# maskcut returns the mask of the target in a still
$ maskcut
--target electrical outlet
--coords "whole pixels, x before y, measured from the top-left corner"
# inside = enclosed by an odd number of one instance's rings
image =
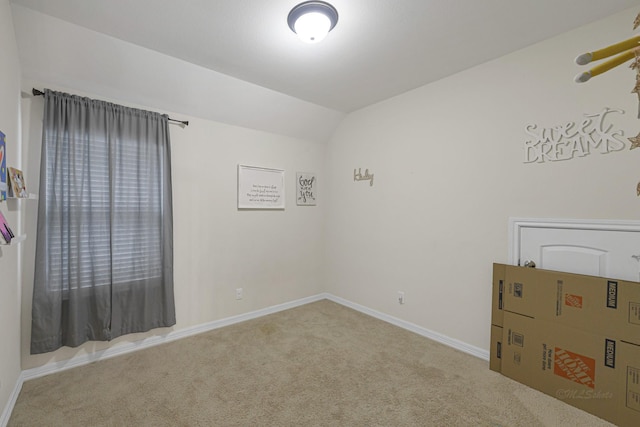
[[[398,300],[399,304],[404,304],[405,302],[405,293],[401,291],[399,291],[398,294]]]
[[[243,289],[241,288],[236,288],[236,300],[241,300],[243,297]]]

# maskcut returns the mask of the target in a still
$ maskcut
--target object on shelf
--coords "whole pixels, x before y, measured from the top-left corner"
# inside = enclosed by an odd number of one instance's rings
[[[29,196],[27,191],[25,182],[23,174],[21,170],[11,167],[8,168],[9,175],[9,179],[11,183],[10,189],[11,191],[11,195],[18,198],[28,198]]]
[[[17,200],[38,200],[38,194],[32,193],[28,193],[26,197],[18,197],[11,195],[7,197],[6,201]]]
[[[0,233],[7,244],[10,244],[13,237],[14,238],[15,237],[4,216],[0,210]]]

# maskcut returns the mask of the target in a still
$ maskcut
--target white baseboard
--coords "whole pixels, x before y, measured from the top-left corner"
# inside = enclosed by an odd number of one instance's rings
[[[18,378],[10,396],[9,400],[5,406],[4,410],[0,416],[0,427],[6,427],[9,421],[12,412],[20,392],[24,381],[23,373],[21,373]]]
[[[489,351],[480,348],[436,332],[386,314],[352,302],[342,298],[329,294],[325,294],[325,298],[358,311],[415,333],[463,352],[487,361],[489,361]]]
[[[63,361],[49,364],[43,366],[22,371],[0,418],[0,427],[6,427],[24,381],[33,379],[102,360],[155,346],[209,331],[282,311],[325,299],[332,301],[435,341],[487,361],[489,360],[489,352],[485,350],[408,322],[333,295],[328,293],[324,293],[269,307],[251,312],[190,327],[162,335],[153,336],[139,341],[123,343],[114,347],[92,353],[79,356]]]

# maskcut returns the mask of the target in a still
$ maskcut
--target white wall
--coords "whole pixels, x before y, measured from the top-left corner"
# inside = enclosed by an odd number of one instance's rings
[[[527,124],[552,127],[574,121],[580,123],[585,113],[599,113],[604,107],[621,108],[627,113],[610,115],[609,123],[624,131],[626,138],[640,132],[637,97],[629,93],[635,84],[635,74],[624,65],[581,85],[573,82],[573,77],[584,69],[572,62],[577,55],[632,37],[632,23],[638,11],[635,8],[348,115],[330,141],[328,160],[330,202],[327,223],[327,291],[341,297],[483,349],[489,348],[491,263],[507,261],[507,226],[509,217],[541,217],[607,219],[637,219],[640,200],[636,195],[636,185],[640,179],[640,150],[598,154],[562,162],[524,164],[523,144],[528,137],[523,130]],[[374,175],[374,186],[353,180],[353,168],[368,168]],[[398,305],[396,291],[405,291],[406,304]]]
[[[0,246],[0,326],[0,402],[0,423],[3,411],[7,404],[20,373],[20,349],[19,345],[20,335],[20,270],[19,266],[21,246]],[[0,52],[2,52],[2,65],[0,69],[0,129],[6,136],[6,144],[7,166],[19,166],[21,141],[19,122],[20,88],[20,72],[17,49],[10,9],[8,0],[0,0]],[[14,231],[18,230],[21,218],[19,201],[0,202],[0,210],[11,224]]]
[[[187,128],[171,124],[174,221],[174,278],[177,324],[172,330],[178,331],[190,327],[318,294],[323,289],[324,241],[324,202],[321,198],[315,207],[298,207],[295,203],[295,172],[316,172],[321,186],[325,179],[324,168],[324,145],[307,141],[200,119],[169,111],[170,117],[191,121]],[[110,343],[92,342],[74,349],[67,348],[41,355],[29,355],[33,267],[35,237],[26,242],[26,262],[22,309],[22,368],[26,369],[64,360],[164,333],[170,329],[155,330],[145,334],[133,334],[118,338]],[[237,164],[285,169],[286,207],[284,211],[237,210]],[[39,97],[24,99],[25,138],[29,146],[28,163],[35,166],[39,161],[39,145],[43,99]],[[118,101],[66,88],[46,86],[100,99]],[[37,191],[38,171],[36,166],[27,177]],[[47,84],[25,80],[24,90]],[[244,288],[243,300],[235,300],[235,288]],[[35,214],[27,219],[27,228],[35,228],[36,218]]]

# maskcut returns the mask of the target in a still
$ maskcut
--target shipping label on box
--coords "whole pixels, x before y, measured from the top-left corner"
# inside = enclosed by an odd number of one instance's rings
[[[627,366],[627,399],[626,403],[627,407],[640,412],[640,368],[632,366]],[[640,360],[636,362],[640,365]]]
[[[599,277],[505,265],[504,279],[503,310],[543,320],[557,321],[561,324],[604,335],[611,335],[640,345],[640,283],[603,278]]]
[[[503,333],[503,328],[495,325],[491,325],[491,333],[490,356],[490,369],[497,372],[501,372],[502,345]]]
[[[631,324],[640,325],[640,303],[636,302],[629,302],[629,323]]]
[[[580,330],[553,322],[539,320],[505,311],[503,327],[504,333],[501,364],[502,374],[600,417],[622,426],[640,426],[640,346],[617,339]]]
[[[497,326],[502,326],[502,319],[504,290],[504,286],[506,269],[506,265],[494,263],[493,266],[492,299],[492,307],[491,324]]]

